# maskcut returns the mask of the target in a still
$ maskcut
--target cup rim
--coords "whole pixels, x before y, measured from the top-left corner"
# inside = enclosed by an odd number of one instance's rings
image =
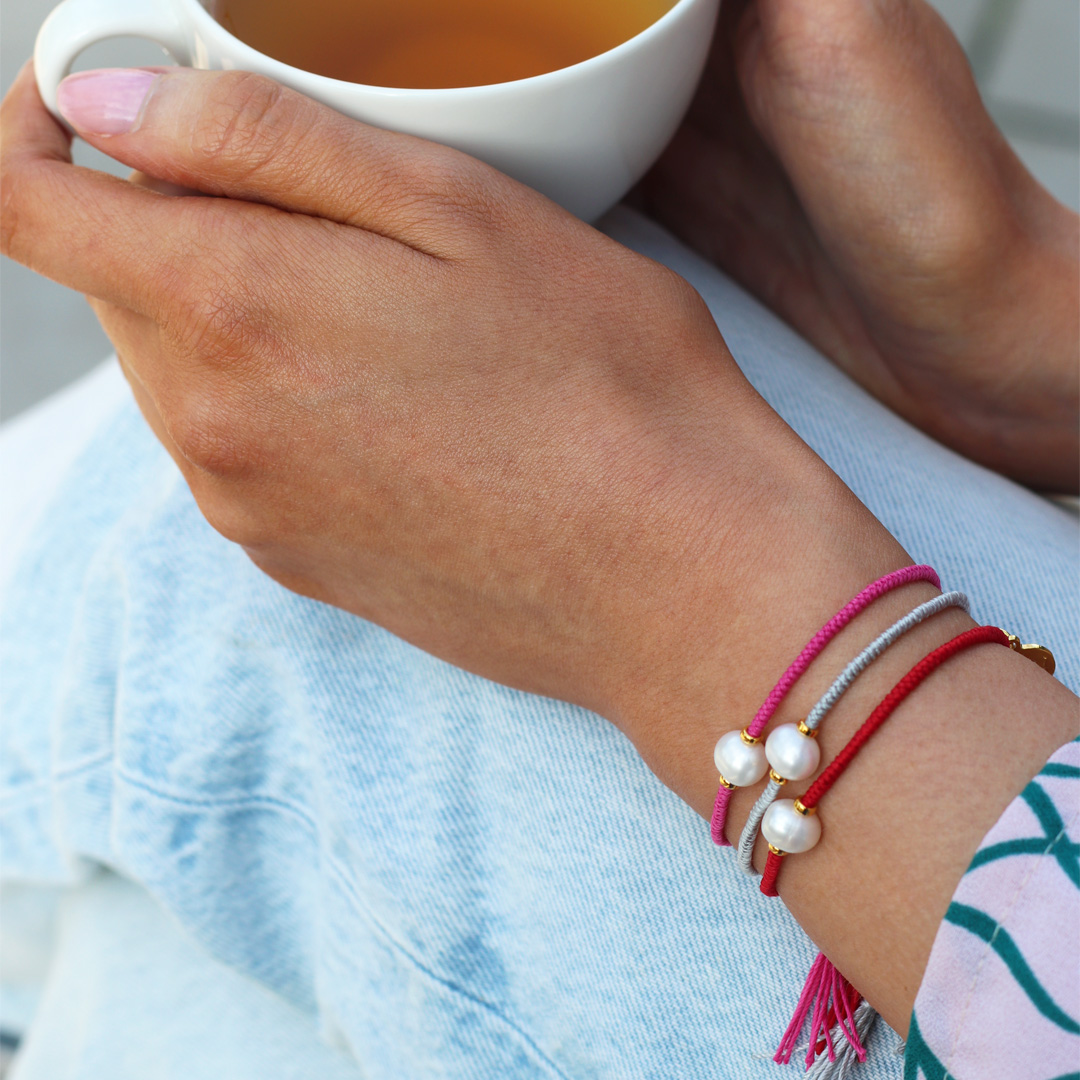
[[[204,28],[216,35],[221,35],[250,55],[279,68],[338,87],[361,89],[376,96],[414,99],[429,96],[464,98],[504,91],[510,88],[533,88],[564,80],[610,63],[627,53],[643,46],[650,39],[664,33],[668,25],[680,17],[683,11],[702,0],[676,0],[666,12],[640,32],[607,50],[568,66],[521,79],[470,86],[438,88],[392,87],[342,80],[290,65],[256,49],[233,34],[214,18],[200,0],[179,0],[182,4],[194,8],[194,18],[202,21]]]

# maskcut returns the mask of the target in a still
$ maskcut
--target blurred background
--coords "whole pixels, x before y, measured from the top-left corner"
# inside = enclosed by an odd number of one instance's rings
[[[1080,4],[1075,0],[931,0],[950,24],[966,50],[990,110],[1027,166],[1062,202],[1080,210]],[[112,350],[83,298],[5,259],[0,266],[0,419],[12,417],[89,370]],[[56,0],[4,0],[0,12],[0,86],[5,92],[32,51],[36,31]],[[121,39],[93,47],[82,56],[76,68],[161,64],[161,49],[143,40]],[[76,162],[123,175],[127,170],[77,141]]]

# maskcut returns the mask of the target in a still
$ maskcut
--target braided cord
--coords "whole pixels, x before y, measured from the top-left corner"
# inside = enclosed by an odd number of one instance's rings
[[[869,739],[892,714],[902,701],[934,671],[953,656],[969,648],[986,643],[995,643],[1010,648],[1008,636],[1000,629],[991,625],[970,629],[936,649],[925,657],[903,677],[874,710],[844,748],[819,776],[799,801],[807,810],[814,808],[845,771]],[[782,859],[771,849],[759,889],[766,895],[779,896],[776,884]]]
[[[940,580],[935,570],[926,564],[905,567],[885,575],[866,587],[834,615],[810,640],[775,685],[746,730],[750,736],[760,737],[779,704],[812,662],[835,636],[854,618],[878,598],[896,588],[917,581],[927,581],[940,589]],[[730,846],[724,834],[727,814],[732,793],[731,789],[721,784],[718,790],[710,823],[711,838],[718,846]]]
[[[963,592],[951,591],[940,595],[914,609],[883,632],[859,653],[844,669],[809,713],[805,722],[807,729],[816,730],[827,714],[856,680],[860,674],[901,637],[915,627],[943,610],[954,607],[969,611],[969,600]],[[760,824],[766,811],[779,794],[782,785],[771,779],[755,803],[745,824],[738,845],[738,858],[741,868],[751,876],[755,873],[752,860]]]
[[[844,748],[815,781],[800,801],[806,809],[814,807],[845,771],[868,740],[892,714],[902,701],[930,674],[953,656],[969,648],[986,643],[995,643],[1009,648],[1009,640],[1004,631],[994,625],[973,628],[954,638],[929,654],[907,673],[870,715]]]
[[[850,601],[814,635],[789,667],[765,700],[747,729],[749,736],[760,737],[779,704],[812,662],[836,635],[873,602],[894,589],[914,581],[927,581],[940,589],[940,578],[930,566],[909,566],[884,576],[866,588]]]

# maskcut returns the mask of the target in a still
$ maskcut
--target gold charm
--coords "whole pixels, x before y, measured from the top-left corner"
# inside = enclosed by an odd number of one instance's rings
[[[1052,652],[1046,647],[1036,644],[1023,644],[1017,636],[1004,630],[1009,641],[1010,648],[1036,663],[1041,668],[1049,674],[1053,674],[1056,666]]]

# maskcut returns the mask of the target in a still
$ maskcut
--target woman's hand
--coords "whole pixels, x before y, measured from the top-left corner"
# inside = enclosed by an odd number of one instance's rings
[[[660,778],[707,818],[717,786],[711,751],[718,735],[751,717],[778,673],[823,620],[871,580],[910,561],[886,531],[745,383],[697,294],[670,272],[620,247],[528,190],[461,154],[355,123],[255,76],[178,70],[64,89],[61,100],[89,142],[169,184],[218,197],[171,196],[71,166],[67,136],[44,110],[27,69],[2,106],[3,251],[92,297],[146,416],[183,471],[205,516],[279,582],[372,619],[430,652],[491,678],[589,706],[621,726]],[[975,847],[1006,804],[1075,727],[1071,696],[1024,659],[971,654],[900,710],[830,800],[830,839],[785,871],[784,898],[808,931],[896,1028],[903,1030],[940,916]],[[821,737],[826,758],[846,740],[866,703],[913,653],[971,623],[955,611],[891,652],[845,700]],[[925,585],[875,604],[876,632],[929,592]],[[748,810],[744,791],[728,818],[730,836]],[[852,655],[853,637],[829,646]]]
[[[725,0],[711,62],[689,120],[642,188],[648,210],[740,281],[885,403],[933,435],[979,462],[1038,487],[1075,492],[1078,478],[1080,232],[1076,215],[1053,200],[1029,175],[986,114],[963,52],[944,23],[923,0]]]
[[[61,88],[61,105],[86,139],[115,158],[171,184],[220,197],[169,197],[71,165],[67,135],[42,107],[28,69],[13,88],[3,108],[4,251],[35,269],[90,295],[148,420],[180,466],[207,520],[287,587],[369,618],[430,652],[486,676],[614,714],[614,689],[686,657],[685,620],[743,582],[793,510],[784,495],[810,490],[870,518],[753,392],[732,362],[707,309],[690,287],[670,271],[617,245],[535,193],[459,152],[365,126],[255,75],[168,70],[74,77]],[[694,575],[708,571],[709,600]]]

